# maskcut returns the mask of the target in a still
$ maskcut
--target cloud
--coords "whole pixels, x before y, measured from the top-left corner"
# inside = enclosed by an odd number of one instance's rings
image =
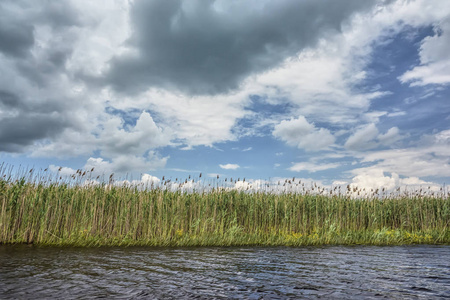
[[[232,131],[239,119],[244,117],[249,113],[245,110],[245,106],[248,102],[248,95],[242,91],[226,95],[206,96],[189,96],[161,90],[152,89],[141,96],[143,106],[151,105],[151,109],[157,113],[166,127],[170,128],[175,134],[175,138],[186,144],[190,148],[200,145],[212,146],[215,143],[223,142],[237,139],[239,137]]]
[[[68,167],[60,167],[53,165],[49,165],[49,169],[51,172],[59,174],[61,176],[67,177],[72,175],[76,174],[76,170],[73,169]]]
[[[447,18],[435,26],[435,33],[433,36],[427,37],[421,42],[420,53],[420,65],[416,66],[399,77],[400,81],[403,83],[409,83],[413,86],[432,84],[446,84],[450,83],[450,72],[448,71],[450,68],[450,17]]]
[[[150,175],[150,174],[146,173],[142,174],[140,179],[136,180],[117,180],[115,176],[112,176],[111,179],[114,179],[113,185],[116,186],[122,187],[123,186],[130,186],[137,189],[142,190],[150,189],[161,186],[160,185],[161,181],[158,177]],[[95,184],[93,185],[100,183],[96,180],[88,180],[87,179],[86,184]]]
[[[163,129],[155,123],[150,113],[144,111],[137,115],[135,126],[124,121],[125,116],[120,116],[104,112],[98,115],[92,124],[88,124],[81,132],[66,128],[62,134],[49,143],[45,143],[35,144],[32,154],[34,156],[55,156],[64,158],[73,156],[84,155],[92,155],[93,151],[98,151],[103,159],[112,159],[117,162],[122,157],[131,157],[132,161],[138,158],[144,161],[143,166],[147,166],[146,157],[150,153],[157,154],[156,150],[165,146],[171,145],[172,134],[170,129]],[[133,171],[131,165],[126,171]],[[126,162],[125,166],[121,166],[120,170],[125,170]],[[114,166],[119,166],[119,164],[114,164]]]
[[[374,167],[381,168],[387,172],[396,172],[405,176],[411,176],[424,177],[422,176],[450,177],[450,163],[448,158],[450,153],[443,149],[433,148],[417,149],[408,149],[388,150],[367,154],[361,162],[373,162],[376,164],[372,167],[361,168],[364,169],[369,169]],[[441,151],[441,155],[438,156],[435,155],[434,151]],[[362,169],[356,169],[351,172],[357,173]],[[447,155],[447,157],[443,156],[442,155]]]
[[[374,148],[381,145],[387,146],[391,146],[396,142],[401,139],[398,128],[394,127],[390,128],[385,134],[380,134],[375,124],[371,123],[361,127],[352,135],[348,138],[344,146],[348,149],[362,151]]]
[[[380,144],[385,145],[391,145],[401,139],[400,132],[400,130],[396,127],[391,127],[385,134],[381,134],[377,137]]]
[[[109,98],[109,105],[121,111],[146,110],[153,115],[158,117],[158,125],[172,134],[172,138],[176,143],[185,145],[185,150],[190,150],[197,146],[202,145],[211,147],[216,143],[237,140],[240,136],[239,132],[236,128],[238,121],[251,113],[244,108],[250,103],[247,91],[241,91],[225,95],[205,96],[191,96],[179,93],[153,88],[137,96],[120,96],[108,88],[105,91]]]
[[[39,101],[39,99],[24,99],[14,93],[0,89],[0,151],[11,152],[20,152],[24,151],[26,147],[41,139],[55,137],[60,134],[66,128],[74,125],[74,120],[66,110],[58,102],[48,98],[47,101]]]
[[[398,186],[399,177],[395,172],[392,176],[385,176],[382,169],[370,169],[363,173],[355,176],[352,180],[352,185],[361,188],[371,188],[375,189],[380,188],[385,188],[389,190],[393,189]]]
[[[53,1],[20,1],[5,0],[0,2],[0,151],[35,157],[67,158],[74,157],[90,166],[96,165],[99,173],[143,172],[164,167],[169,158],[166,153],[203,146],[216,147],[217,143],[236,142],[232,145],[242,150],[248,146],[258,155],[255,145],[236,145],[246,137],[276,138],[296,148],[308,150],[308,162],[291,166],[313,172],[334,164],[317,162],[311,151],[326,150],[347,154],[345,160],[355,159],[360,164],[354,176],[371,167],[413,178],[427,174],[448,174],[445,145],[436,141],[446,137],[445,131],[423,138],[423,147],[408,139],[408,127],[403,118],[387,118],[402,115],[414,116],[408,107],[378,108],[397,91],[385,91],[380,85],[368,86],[372,79],[370,69],[375,49],[411,26],[417,28],[434,25],[435,35],[424,39],[420,45],[420,63],[399,78],[416,88],[429,83],[445,83],[449,38],[448,4],[439,0],[393,1],[300,1],[251,1],[245,4],[238,1],[104,1],[71,0]],[[299,151],[280,148],[271,151],[284,154],[279,163],[285,165],[289,156]],[[433,100],[440,91],[430,85],[426,100]],[[363,152],[384,147],[397,149]]]
[[[289,170],[297,172],[303,171],[314,172],[326,170],[336,168],[342,165],[340,164],[342,163],[335,163],[321,164],[317,164],[305,162],[300,162],[302,163],[296,163],[292,166],[289,169]]]
[[[81,124],[87,120],[80,120],[85,109],[93,107],[86,99],[76,97],[72,89],[79,84],[72,81],[66,65],[70,58],[77,39],[76,28],[81,25],[80,12],[68,1],[7,1],[0,2],[0,151],[13,152],[19,153],[28,151],[38,143],[47,143],[58,138],[67,130],[80,131]]]
[[[71,49],[70,45],[73,44],[73,36],[70,31],[71,27],[82,26],[81,13],[72,5],[71,1],[64,0],[55,2],[51,1],[38,0],[30,2],[5,0],[0,3],[0,51],[4,56],[16,60],[19,67],[24,68],[23,76],[26,76],[25,71],[32,72],[36,75],[36,71],[45,72],[49,70],[44,68],[53,65],[59,64],[65,60],[66,53],[70,53]],[[47,48],[48,44],[43,42],[44,32],[51,34],[45,37],[54,42],[51,49]],[[48,56],[45,61],[33,59],[39,57],[42,53],[41,49],[47,52]],[[31,60],[35,63],[34,68],[30,68],[28,64]],[[65,45],[56,42],[58,39],[67,41]],[[51,33],[59,33],[53,35]]]
[[[119,187],[131,187],[136,188],[140,190],[144,190],[151,189],[156,187],[160,187],[161,180],[157,177],[146,173],[140,175],[140,179],[129,180],[127,179],[121,179],[120,175],[124,176],[120,173],[118,177],[116,173],[110,173],[97,175],[97,172],[90,172],[90,170],[87,170],[87,176],[82,183],[83,186],[96,186],[102,184],[107,183],[106,187],[110,188],[111,185]],[[70,174],[63,169],[71,169],[69,168],[61,168],[61,170],[53,167],[50,171],[56,172],[63,177],[67,177],[74,174],[77,175],[73,169],[74,172]],[[92,176],[99,176],[93,179]]]
[[[162,181],[157,177],[153,176],[149,174],[142,174],[141,181],[143,183],[150,186],[150,185],[154,184],[158,184]]]
[[[108,176],[113,173],[121,175],[124,175],[128,173],[144,173],[150,170],[154,170],[159,169],[164,167],[169,157],[162,157],[158,156],[155,152],[149,152],[146,156],[128,155],[118,155],[114,157],[111,161],[104,160],[103,158],[99,157],[96,158],[92,157],[89,158],[83,168],[87,170],[94,168],[93,174],[97,176],[102,175]]]
[[[257,191],[265,190],[271,193],[290,193],[313,194],[317,193],[318,194],[324,191],[323,188],[330,188],[331,186],[325,184],[320,180],[316,180],[309,178],[296,178],[276,177],[269,180],[258,180],[250,179],[245,182],[240,184],[243,188],[252,190]]]
[[[241,167],[237,164],[224,164],[226,165],[219,164],[220,168],[228,170],[235,170],[239,168]]]
[[[303,115],[309,120],[326,127],[330,126],[337,127],[347,130],[358,125],[363,121],[368,123],[377,122],[377,116],[371,115],[371,101],[390,95],[395,91],[386,91],[368,88],[365,84],[374,77],[367,68],[374,59],[373,54],[377,46],[390,41],[400,33],[409,28],[422,28],[438,22],[448,16],[448,5],[440,1],[425,1],[420,0],[411,2],[399,1],[384,2],[368,13],[356,14],[342,24],[342,34],[331,35],[318,41],[318,46],[305,48],[296,55],[286,59],[283,63],[272,69],[255,76],[255,89],[259,91],[270,104],[290,104],[290,108],[285,117]],[[368,116],[367,120],[362,120],[361,116]]]
[[[361,159],[361,163],[373,165],[367,167],[357,168],[350,172],[357,175],[374,169],[376,170],[381,169],[383,172],[394,173],[407,177],[426,177],[430,176],[437,177],[450,177],[450,130],[445,130],[432,135],[425,136],[416,142],[416,146],[412,146],[408,148],[393,149],[354,154]]]
[[[314,124],[309,123],[302,115],[296,119],[284,120],[277,124],[272,132],[273,136],[280,139],[288,144],[288,145],[293,146],[310,151],[324,149],[330,146],[334,143],[335,139],[328,129],[322,128],[316,128]]]
[[[299,115],[323,124],[342,127],[351,126],[360,121],[360,116],[367,112],[370,106],[371,100],[384,96],[388,93],[383,91],[366,92],[353,87],[367,78],[364,69],[370,61],[370,55],[373,48],[369,45],[377,39],[377,34],[363,29],[369,17],[355,20],[350,28],[344,27],[345,32],[340,35],[336,35],[321,39],[317,47],[304,49],[295,56],[288,58],[279,66],[256,76],[254,81],[248,84],[255,90],[270,104],[275,105],[289,104],[289,110],[286,116]]]
[[[133,50],[132,54],[116,55],[111,61],[109,70],[105,74],[105,81],[113,86],[115,90],[125,92],[139,92],[147,90],[149,86],[157,86],[169,89],[178,89],[191,94],[210,94],[225,93],[239,87],[244,79],[250,75],[274,67],[286,58],[309,46],[314,46],[319,38],[330,32],[340,32],[342,22],[356,12],[370,9],[377,1],[344,0],[337,3],[333,1],[309,1],[294,2],[285,0],[273,2],[269,1],[252,1],[244,3],[239,1],[194,1],[186,2],[177,0],[167,1],[147,1],[137,0],[132,5],[130,15],[132,34],[126,45]]]
[[[395,111],[391,113],[388,113],[387,116],[390,117],[395,117],[402,116],[406,115],[406,112],[404,111]]]
[[[430,138],[435,144],[442,145],[450,145],[450,129],[446,130],[444,130],[433,135],[427,137],[425,138]]]
[[[114,157],[115,155],[126,154],[142,155],[149,149],[154,149],[163,146],[170,145],[171,133],[167,131],[164,131],[156,125],[149,113],[144,111],[141,114],[137,120],[135,126],[126,128],[121,118],[115,117],[113,116],[103,124],[103,129],[99,133],[98,149],[101,149],[103,155],[110,157]]]
[[[16,57],[25,57],[34,43],[33,26],[30,24],[24,23],[24,18],[20,14],[20,11],[13,1],[3,1],[0,4],[0,51],[5,55]],[[18,11],[19,15],[17,15]]]
[[[371,169],[368,169],[352,178],[351,187],[357,187],[361,189],[372,189],[374,190],[379,189],[392,190],[399,187],[406,188],[404,187],[415,188],[427,186],[433,187],[433,190],[439,190],[440,187],[441,186],[435,183],[422,180],[417,177],[412,177],[400,178],[397,173],[391,173],[391,175],[385,174],[383,170],[383,169],[375,168]]]
[[[345,144],[346,148],[354,150],[365,150],[373,148],[377,145],[374,139],[378,136],[379,132],[375,124],[371,123],[363,127],[358,130],[351,136],[347,140]]]

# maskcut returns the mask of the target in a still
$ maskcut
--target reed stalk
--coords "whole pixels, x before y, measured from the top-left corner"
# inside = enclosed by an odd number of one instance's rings
[[[0,244],[31,243],[42,245],[99,246],[107,245],[194,246],[277,245],[294,246],[336,244],[348,245],[357,244],[380,245],[417,244],[450,244],[450,200],[448,195],[424,195],[416,194],[379,197],[355,198],[339,193],[316,194],[283,192],[275,193],[264,191],[246,192],[222,188],[197,192],[165,189],[160,186],[146,189],[131,185],[116,186],[107,184],[90,185],[70,184],[64,181],[34,182],[28,178],[12,179],[5,176],[0,181]]]

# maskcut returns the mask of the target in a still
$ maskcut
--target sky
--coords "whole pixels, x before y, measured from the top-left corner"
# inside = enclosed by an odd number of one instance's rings
[[[70,175],[78,169],[93,170],[92,174],[140,180],[197,177],[202,173],[204,178],[247,178],[247,182],[297,177],[327,186],[352,184],[360,187],[441,186],[450,182],[450,1],[436,0],[385,1],[335,0],[245,0],[165,0],[97,0],[1,0],[0,5],[0,163],[17,167],[43,169]]]

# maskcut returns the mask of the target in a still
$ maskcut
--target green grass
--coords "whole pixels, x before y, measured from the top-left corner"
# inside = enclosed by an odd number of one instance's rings
[[[160,186],[145,190],[133,185],[113,186],[105,184],[84,186],[56,180],[35,181],[24,177],[14,180],[5,175],[0,181],[0,244],[29,243],[45,245],[98,246],[108,245],[194,246],[269,245],[295,246],[335,244],[348,245],[357,244],[378,245],[421,244],[450,244],[450,201],[448,195],[428,195],[414,194],[356,199],[346,195],[329,193],[325,194],[253,192],[238,191],[221,188],[203,192],[183,192],[179,190],[171,191]]]

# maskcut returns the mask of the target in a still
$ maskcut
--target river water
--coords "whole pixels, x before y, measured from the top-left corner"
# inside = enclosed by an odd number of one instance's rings
[[[0,246],[0,299],[87,299],[94,298],[127,299],[291,299],[312,298],[335,299],[433,299],[450,298],[450,246],[403,246],[387,247],[365,246],[339,246],[294,248],[284,247],[217,247],[195,248],[150,248],[140,247],[118,248],[42,248],[22,245],[18,246]]]

